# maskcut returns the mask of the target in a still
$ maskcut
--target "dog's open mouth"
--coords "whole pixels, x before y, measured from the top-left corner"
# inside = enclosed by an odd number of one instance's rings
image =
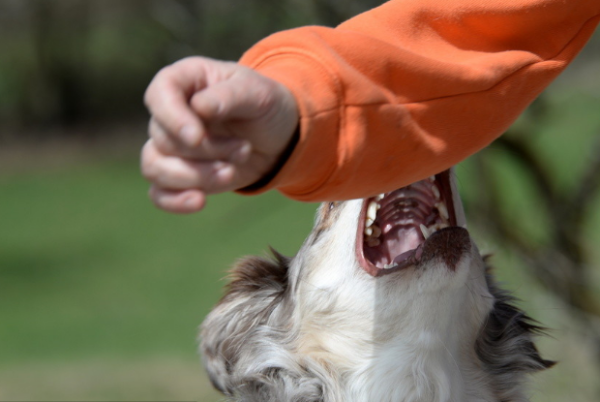
[[[361,266],[372,276],[381,276],[414,265],[420,258],[423,245],[432,234],[441,229],[457,225],[457,216],[450,178],[450,170],[391,192],[364,200],[361,213],[359,217],[356,252]]]

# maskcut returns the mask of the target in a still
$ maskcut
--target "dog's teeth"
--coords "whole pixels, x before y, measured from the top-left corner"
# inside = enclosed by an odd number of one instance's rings
[[[441,196],[439,189],[435,185],[431,187],[431,189],[435,197],[435,198],[439,200]]]
[[[374,224],[369,228],[372,229],[372,236],[376,238],[380,236],[382,232],[380,228],[376,225]]]
[[[428,229],[429,236],[430,235],[434,233],[439,230],[449,227],[450,226],[446,223],[442,222],[439,222],[435,224],[430,226]]]
[[[429,179],[431,182],[435,182],[435,174],[434,176],[430,176]]]
[[[426,226],[422,224],[419,225],[420,229],[425,239],[427,239],[430,235],[431,234]]]
[[[366,227],[364,231],[364,233],[365,235],[370,237],[371,235],[372,237],[373,231],[373,226],[369,226],[371,227]]]
[[[446,220],[450,219],[449,218],[449,214],[446,205],[443,203],[436,203],[435,205],[439,212],[441,217]]]
[[[365,222],[365,227],[369,227],[373,225],[374,220],[370,218],[367,218]]]
[[[378,203],[374,201],[371,201],[368,206],[367,213],[367,218],[368,218],[374,221],[376,218],[377,209]]]
[[[385,264],[383,268],[386,269],[388,269],[396,267],[397,265],[393,263],[389,263],[391,264]]]
[[[370,237],[368,238],[367,239],[367,245],[370,247],[376,247],[380,245],[381,243],[379,239],[378,238]]]
[[[385,194],[379,194],[376,198],[377,202],[378,201],[382,200],[385,196]]]

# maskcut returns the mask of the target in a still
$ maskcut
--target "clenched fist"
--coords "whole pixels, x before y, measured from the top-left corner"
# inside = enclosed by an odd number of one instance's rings
[[[201,57],[193,57],[184,59],[161,70],[149,85],[145,95],[145,102],[150,112],[149,139],[142,150],[141,167],[143,175],[151,182],[150,197],[157,206],[170,212],[187,213],[199,211],[204,207],[207,195],[239,189],[254,183],[271,171],[288,145],[297,127],[299,118],[296,101],[291,93],[285,86],[250,69],[232,62],[224,62]]]

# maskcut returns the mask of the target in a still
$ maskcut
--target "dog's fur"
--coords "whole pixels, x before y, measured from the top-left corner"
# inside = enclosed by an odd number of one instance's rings
[[[356,225],[361,210],[361,200],[323,204],[318,213],[316,226],[295,258],[289,259],[275,253],[275,260],[252,257],[241,260],[234,269],[227,293],[203,324],[201,347],[205,364],[213,385],[234,401],[257,402],[506,402],[528,401],[521,387],[526,374],[550,367],[554,363],[540,358],[531,338],[541,330],[531,319],[514,306],[512,298],[497,287],[486,264],[464,228],[454,227],[443,229],[432,235],[418,265],[381,277],[370,276],[360,268],[355,255]]]

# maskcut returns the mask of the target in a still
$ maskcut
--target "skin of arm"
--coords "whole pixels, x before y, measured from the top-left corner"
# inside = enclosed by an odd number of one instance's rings
[[[149,139],[142,150],[141,169],[144,176],[151,182],[150,197],[159,208],[176,213],[189,213],[199,211],[204,207],[207,195],[230,191],[249,186],[263,177],[275,166],[291,139],[297,127],[299,117],[295,99],[287,88],[278,82],[236,63],[225,62],[199,57],[185,59],[166,67],[157,74],[147,89],[145,102],[152,116],[149,126]]]

